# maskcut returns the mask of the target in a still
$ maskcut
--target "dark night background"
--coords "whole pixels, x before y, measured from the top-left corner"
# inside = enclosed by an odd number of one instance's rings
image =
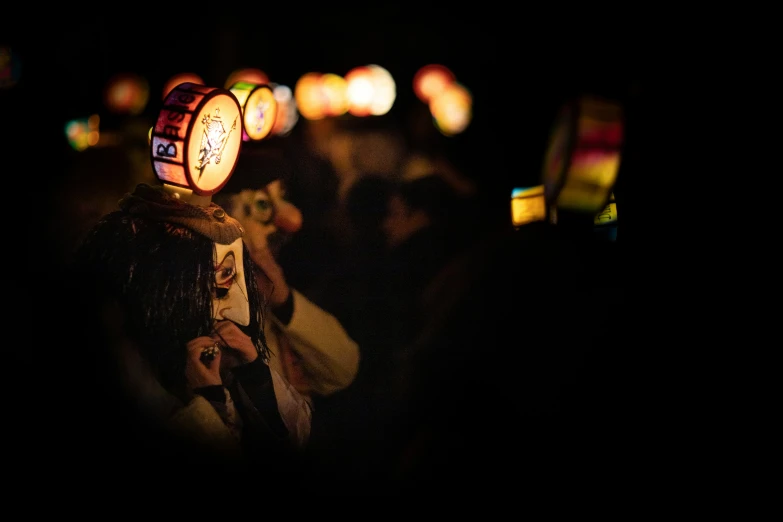
[[[539,184],[542,157],[554,117],[561,104],[577,94],[594,94],[622,102],[626,116],[626,148],[615,192],[618,203],[620,245],[634,246],[645,195],[639,189],[657,173],[645,160],[653,149],[650,141],[656,116],[650,99],[662,63],[641,19],[626,20],[621,13],[568,11],[567,7],[539,10],[510,4],[504,8],[483,3],[451,4],[443,22],[434,7],[423,9],[415,4],[365,5],[359,13],[347,14],[347,9],[293,4],[251,7],[234,4],[187,8],[186,4],[144,4],[143,12],[128,14],[115,4],[114,14],[79,13],[37,22],[31,15],[1,22],[0,43],[19,51],[23,71],[18,86],[0,93],[3,110],[26,132],[17,145],[29,153],[19,175],[12,176],[20,189],[15,197],[34,206],[38,200],[31,196],[46,191],[48,179],[60,183],[74,155],[62,134],[65,121],[103,111],[103,85],[117,72],[135,72],[149,79],[151,97],[143,116],[155,119],[164,83],[174,74],[193,71],[209,85],[221,86],[234,69],[252,67],[265,71],[272,81],[293,87],[303,73],[314,71],[343,75],[353,67],[373,63],[388,69],[397,83],[397,101],[386,118],[404,120],[410,108],[420,103],[410,87],[415,71],[430,62],[447,65],[474,96],[473,119],[465,133],[444,141],[444,145],[472,178],[506,211],[512,186]],[[617,368],[638,356],[625,351],[626,341],[639,339],[617,312],[613,352],[623,352],[624,362],[613,361]],[[628,246],[623,265],[613,267],[630,304],[629,290],[636,279],[627,272],[632,255]],[[629,404],[639,382],[633,388],[618,391]],[[218,12],[227,7],[243,7],[246,11],[237,15]],[[33,233],[30,247],[40,249],[40,236]],[[100,122],[110,128],[114,122],[109,115]],[[48,269],[45,262],[35,269],[43,273]],[[616,367],[603,369],[610,375]]]

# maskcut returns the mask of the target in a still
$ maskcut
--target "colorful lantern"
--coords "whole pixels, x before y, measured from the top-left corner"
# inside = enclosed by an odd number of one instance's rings
[[[211,196],[222,188],[233,173],[242,143],[242,114],[240,105],[233,93],[227,90],[187,82],[174,87],[166,98],[151,134],[151,156],[154,173],[168,191],[181,198],[198,205],[207,205],[211,200]]]
[[[278,104],[271,87],[267,84],[262,85],[246,82],[237,82],[229,89],[236,97],[242,108],[243,134],[244,141],[259,141],[269,136],[273,128],[278,110]]]
[[[582,97],[574,103],[565,104],[554,126],[544,160],[543,177],[546,201],[560,208],[575,212],[595,214],[606,205],[619,171],[623,132],[622,110],[618,104],[589,97]]]

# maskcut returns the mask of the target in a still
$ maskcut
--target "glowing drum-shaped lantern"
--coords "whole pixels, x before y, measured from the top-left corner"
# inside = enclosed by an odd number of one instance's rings
[[[270,86],[265,84],[262,85],[248,82],[236,82],[230,89],[237,99],[242,109],[242,117],[244,133],[243,138],[246,140],[259,141],[269,136],[273,128],[278,110],[278,103]]]
[[[544,163],[543,176],[546,203],[568,211],[580,213],[597,214],[606,204],[618,175],[623,137],[623,123],[621,107],[615,103],[590,97],[585,97],[564,106],[552,132]]]
[[[196,204],[208,203],[212,195],[220,190],[229,179],[236,165],[242,141],[241,108],[235,96],[228,90],[186,82],[178,85],[168,94],[150,135],[151,155],[154,173],[169,191]]]

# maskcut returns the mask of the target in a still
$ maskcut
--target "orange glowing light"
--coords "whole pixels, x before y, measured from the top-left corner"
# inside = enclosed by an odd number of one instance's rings
[[[239,82],[245,82],[260,85],[269,84],[269,76],[263,71],[256,68],[244,68],[235,70],[231,73],[224,84],[224,88],[229,89],[235,84]]]
[[[178,85],[186,82],[199,85],[205,85],[203,79],[198,75],[194,73],[181,73],[173,76],[165,83],[163,90],[162,98],[165,99],[172,89]]]
[[[413,87],[415,95],[423,102],[429,104],[430,100],[440,94],[451,84],[455,82],[456,78],[452,71],[445,66],[440,64],[430,64],[422,67],[415,74],[413,80]]]
[[[284,136],[290,133],[293,128],[298,121],[299,114],[292,90],[288,86],[275,84],[273,82],[272,86],[275,99],[278,103],[278,109],[272,131],[272,134],[278,136]]]
[[[334,117],[344,115],[348,110],[347,87],[347,83],[344,78],[338,75],[330,73],[327,73],[321,76],[321,89],[325,102],[324,111],[326,115]]]
[[[140,114],[146,106],[149,99],[149,86],[146,79],[134,73],[120,73],[111,78],[107,84],[104,93],[104,101],[106,106],[114,113],[136,115]]]
[[[242,119],[241,106],[231,91],[186,82],[176,85],[166,98],[151,135],[151,159],[156,177],[165,184],[183,188],[201,196],[209,196],[219,191],[228,180],[233,172],[242,142]]]
[[[431,99],[429,106],[437,127],[441,133],[447,136],[455,135],[464,131],[469,124],[472,118],[472,106],[473,102],[471,93],[459,83],[455,82],[447,86],[445,90]]]
[[[371,109],[374,97],[374,72],[370,67],[364,66],[360,66],[352,69],[345,75],[347,86],[346,92],[349,105],[348,112],[355,116],[363,117],[371,115]]]
[[[314,72],[309,72],[300,77],[295,86],[294,95],[300,115],[309,120],[318,120],[323,119],[326,115],[326,105],[322,90],[321,78],[323,74]]]

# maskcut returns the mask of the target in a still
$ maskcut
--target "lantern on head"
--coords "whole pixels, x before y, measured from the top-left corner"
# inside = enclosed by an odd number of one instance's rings
[[[164,189],[177,197],[196,205],[207,206],[211,201],[211,196],[222,188],[233,173],[241,147],[241,108],[234,94],[227,90],[187,82],[175,86],[167,96],[150,136],[151,159],[155,175],[163,184]]]
[[[546,153],[542,175],[547,204],[575,213],[596,214],[606,205],[618,175],[623,137],[623,122],[621,106],[612,102],[586,96],[564,106],[554,126]]]
[[[258,84],[247,82],[237,82],[231,86],[230,90],[236,97],[241,107],[243,126],[243,140],[248,141],[259,141],[268,137],[273,129],[278,110],[278,103],[270,86],[266,84]]]

